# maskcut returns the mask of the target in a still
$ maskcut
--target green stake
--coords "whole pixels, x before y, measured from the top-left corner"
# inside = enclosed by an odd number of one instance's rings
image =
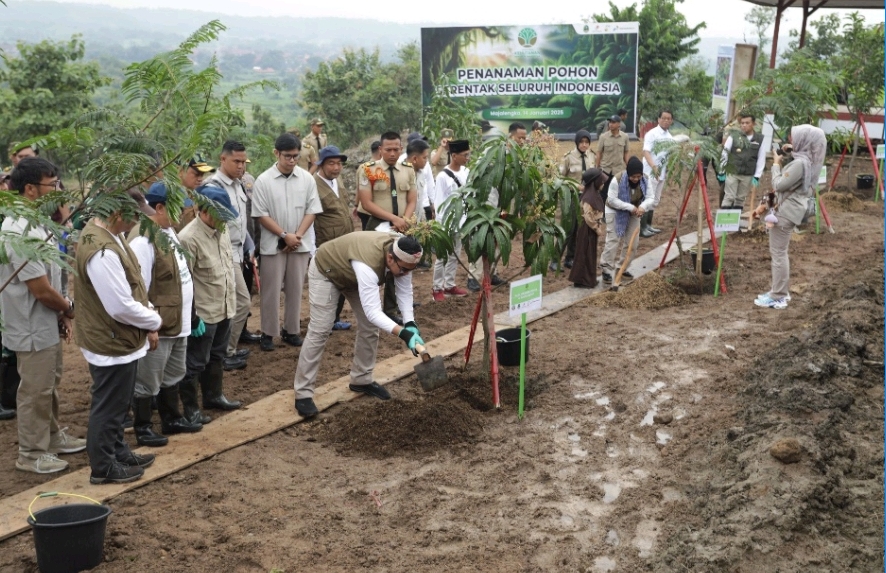
[[[723,255],[725,247],[727,232],[722,232],[720,242],[719,258],[717,267],[717,271],[715,283],[714,297],[718,297],[719,295],[720,280],[723,260]]]
[[[821,201],[819,192],[819,188],[817,185],[815,188],[816,210],[815,214],[816,216],[816,234],[820,234],[820,221]]]
[[[526,313],[522,313],[521,318],[521,354],[520,359],[518,412],[518,419],[523,419],[524,415],[525,378],[526,348]]]

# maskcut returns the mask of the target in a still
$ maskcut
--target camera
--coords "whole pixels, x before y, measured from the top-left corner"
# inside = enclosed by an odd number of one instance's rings
[[[791,144],[787,144],[782,147],[778,147],[775,152],[776,152],[776,154],[780,156],[784,156],[791,153],[793,148]]]

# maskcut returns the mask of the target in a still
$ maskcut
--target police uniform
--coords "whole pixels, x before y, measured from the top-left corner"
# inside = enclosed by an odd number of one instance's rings
[[[372,202],[386,212],[395,214],[404,219],[413,214],[406,213],[408,197],[410,192],[417,196],[417,190],[416,175],[412,164],[406,161],[399,161],[391,166],[382,160],[366,162],[358,169],[358,195],[365,190],[370,191],[372,198]],[[384,221],[371,216],[365,230],[373,230]],[[371,183],[367,171],[373,175],[382,173],[387,176],[387,180],[379,179]],[[397,188],[392,189],[390,183],[391,169],[393,169],[394,179]],[[358,208],[358,212],[368,214],[363,205]]]
[[[302,141],[302,148],[299,157],[298,166],[310,173],[312,171],[311,167],[316,165],[316,163],[319,159],[318,149],[306,141]]]
[[[314,149],[318,150],[322,149],[328,145],[328,138],[326,134],[322,133],[318,136],[312,132],[304,137],[303,141],[303,145],[306,143],[314,147]]]

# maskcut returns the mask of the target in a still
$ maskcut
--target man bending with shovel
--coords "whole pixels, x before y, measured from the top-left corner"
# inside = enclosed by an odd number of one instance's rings
[[[379,329],[400,337],[417,357],[418,353],[417,345],[425,345],[413,316],[413,288],[410,272],[414,270],[422,257],[421,245],[412,237],[392,235],[388,233],[368,231],[351,233],[322,244],[308,267],[310,319],[306,336],[300,352],[294,383],[296,412],[305,418],[316,416],[318,410],[313,400],[314,388],[324,348],[332,330],[339,294],[343,294],[349,302],[357,320],[357,330],[349,389],[384,400],[390,399],[389,391],[371,379],[376,360]],[[383,312],[379,290],[389,272],[393,276],[397,303],[405,325],[400,327]]]

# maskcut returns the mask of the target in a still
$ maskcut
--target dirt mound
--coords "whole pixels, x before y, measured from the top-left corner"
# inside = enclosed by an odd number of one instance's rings
[[[627,286],[621,286],[617,292],[608,292],[596,297],[592,297],[587,304],[607,308],[638,309],[650,309],[654,310],[684,305],[690,302],[689,296],[685,293],[665,280],[659,273],[650,272]]]
[[[333,445],[340,454],[357,455],[380,458],[399,456],[421,455],[442,449],[476,441],[483,429],[481,414],[469,404],[460,400],[445,400],[435,394],[412,401],[393,400],[384,402],[376,400],[362,400],[332,418],[325,424],[319,425],[318,438]]]
[[[821,199],[824,203],[828,212],[862,212],[865,208],[865,203],[853,194],[849,193],[828,192],[821,195]]]
[[[820,299],[820,309],[805,329],[763,354],[747,369],[739,396],[743,406],[743,425],[726,430],[725,436],[713,436],[714,456],[724,462],[717,475],[729,477],[696,493],[696,507],[707,523],[702,538],[677,535],[668,542],[670,548],[662,563],[667,570],[732,570],[732,565],[748,558],[751,550],[764,564],[768,554],[776,562],[778,549],[808,537],[827,549],[833,563],[844,564],[840,571],[882,571],[883,539],[883,427],[882,404],[883,358],[883,266],[857,260],[846,265],[846,271],[855,271],[859,280],[847,286],[826,285],[813,294]],[[770,458],[771,448],[784,442],[797,443],[794,454],[786,462]],[[723,547],[711,561],[700,559],[691,546]],[[798,462],[788,470],[787,462]]]

